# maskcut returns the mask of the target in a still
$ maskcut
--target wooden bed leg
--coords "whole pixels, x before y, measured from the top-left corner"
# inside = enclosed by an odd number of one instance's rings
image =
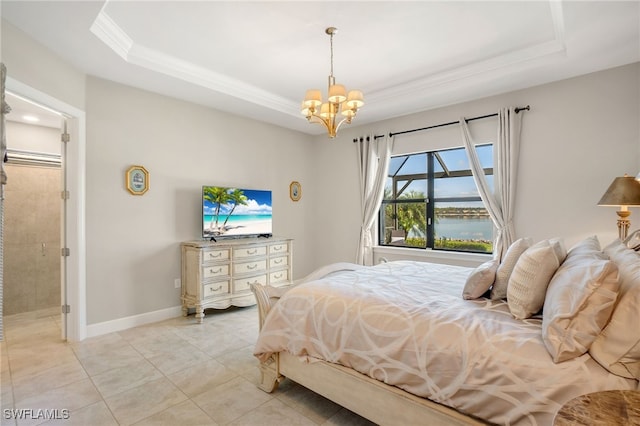
[[[279,372],[279,368],[278,355],[274,354],[265,362],[260,364],[259,368],[261,373],[260,382],[258,385],[259,388],[268,393],[270,393],[276,390],[278,385],[284,378]]]

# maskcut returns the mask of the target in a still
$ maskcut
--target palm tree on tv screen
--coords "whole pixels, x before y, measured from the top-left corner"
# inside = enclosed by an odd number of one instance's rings
[[[219,225],[218,227],[220,210],[221,206],[229,202],[230,199],[229,188],[221,187],[204,187],[204,199],[210,202],[215,205],[215,222],[213,219],[210,223],[209,230],[211,233],[214,229],[219,230]]]
[[[232,202],[233,206],[226,218],[222,226],[224,230],[230,217],[238,205],[247,205],[248,198],[245,196],[243,191],[239,189],[233,189],[233,191],[229,194],[229,198],[228,202]]]

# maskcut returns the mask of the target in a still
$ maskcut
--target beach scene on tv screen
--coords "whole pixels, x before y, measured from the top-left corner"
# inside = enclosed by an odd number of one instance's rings
[[[203,237],[226,237],[271,234],[272,230],[272,196],[271,191],[233,188],[213,186],[204,186],[202,191],[203,203]]]

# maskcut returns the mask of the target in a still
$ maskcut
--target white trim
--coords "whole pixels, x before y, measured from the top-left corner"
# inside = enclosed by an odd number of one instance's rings
[[[86,336],[86,238],[85,230],[86,226],[85,213],[86,196],[85,185],[86,156],[85,152],[86,144],[86,117],[85,112],[60,100],[7,76],[6,85],[6,90],[20,95],[46,107],[70,117],[71,124],[68,130],[71,136],[66,163],[68,178],[68,189],[72,195],[68,202],[68,212],[66,224],[67,240],[71,255],[68,260],[68,271],[67,302],[71,307],[71,311],[68,315],[67,341],[82,341]]]
[[[455,252],[439,250],[421,249],[398,247],[376,246],[373,248],[374,254],[374,263],[379,263],[384,261],[405,260],[413,260],[426,262],[441,263],[460,266],[475,267],[493,258],[491,254],[475,253]]]
[[[181,306],[177,306],[127,317],[120,318],[100,323],[87,325],[87,337],[93,337],[119,331],[125,330],[134,327],[178,317],[182,315],[182,310]]]

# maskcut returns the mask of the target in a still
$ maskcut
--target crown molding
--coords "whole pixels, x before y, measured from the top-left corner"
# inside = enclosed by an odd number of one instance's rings
[[[90,28],[91,32],[110,48],[127,62],[157,72],[233,97],[259,105],[294,117],[299,117],[299,107],[298,103],[251,85],[178,58],[136,43],[128,35],[105,11],[103,7]]]

